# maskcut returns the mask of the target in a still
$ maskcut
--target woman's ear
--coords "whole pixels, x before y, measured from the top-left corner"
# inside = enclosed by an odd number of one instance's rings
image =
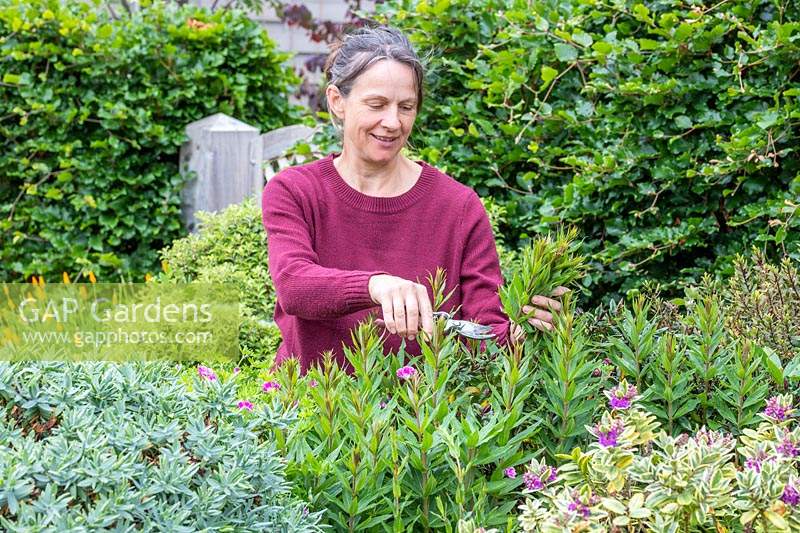
[[[329,111],[340,120],[344,120],[344,99],[337,87],[333,85],[329,85],[326,89],[326,95]]]

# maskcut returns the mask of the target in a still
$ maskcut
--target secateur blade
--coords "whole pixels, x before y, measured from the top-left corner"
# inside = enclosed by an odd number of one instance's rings
[[[483,340],[490,339],[496,336],[492,331],[490,326],[478,324],[479,323],[463,320],[453,319],[449,313],[441,311],[433,313],[434,317],[445,320],[445,331],[453,331],[464,337],[477,340]]]

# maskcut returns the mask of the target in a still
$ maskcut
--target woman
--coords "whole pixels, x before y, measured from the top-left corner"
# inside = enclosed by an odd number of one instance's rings
[[[332,51],[325,64],[327,104],[333,121],[342,131],[342,151],[304,165],[284,169],[269,181],[263,192],[263,220],[268,237],[270,273],[277,293],[275,319],[283,335],[276,363],[295,355],[300,361],[303,372],[320,360],[322,351],[333,350],[339,363],[345,365],[341,343],[350,343],[350,329],[375,310],[389,333],[384,349],[396,351],[405,338],[408,353],[420,353],[416,335],[421,331],[432,334],[433,323],[430,288],[421,283],[440,266],[447,271],[447,291],[457,288],[444,306],[448,309],[461,308],[460,317],[491,326],[501,344],[509,339],[510,325],[501,308],[498,291],[502,278],[491,227],[484,208],[475,192],[424,162],[410,160],[402,154],[423,101],[423,67],[406,37],[395,28],[362,28],[346,36]],[[544,309],[560,309],[559,301],[537,296],[525,312],[536,312],[530,323],[541,330],[552,329],[552,315]],[[522,335],[521,327],[512,332],[516,339]]]

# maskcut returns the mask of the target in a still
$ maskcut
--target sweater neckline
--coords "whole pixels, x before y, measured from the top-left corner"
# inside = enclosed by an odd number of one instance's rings
[[[361,210],[378,213],[396,213],[410,206],[426,195],[434,181],[436,169],[423,161],[415,161],[423,167],[422,172],[414,185],[407,191],[400,195],[391,197],[377,197],[364,194],[351,187],[340,174],[333,163],[334,158],[338,156],[341,152],[332,152],[320,161],[323,178],[330,184],[338,196],[349,205]]]

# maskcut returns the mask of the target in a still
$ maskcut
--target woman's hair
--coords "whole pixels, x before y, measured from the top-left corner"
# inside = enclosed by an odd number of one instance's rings
[[[406,36],[397,29],[385,26],[362,27],[344,35],[341,39],[333,44],[324,66],[324,71],[328,85],[335,85],[344,98],[349,95],[357,78],[379,60],[390,59],[409,66],[414,74],[417,96],[417,113],[421,108],[423,97],[424,67]],[[331,112],[331,118],[337,126],[341,125],[338,118]]]

